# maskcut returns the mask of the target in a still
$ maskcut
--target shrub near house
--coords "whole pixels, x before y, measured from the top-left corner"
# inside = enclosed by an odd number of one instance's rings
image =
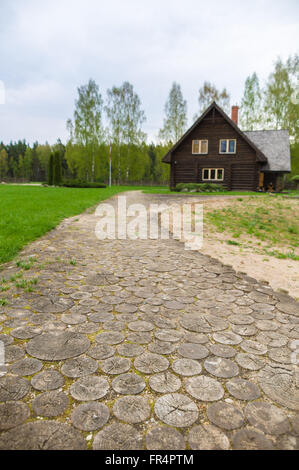
[[[179,192],[219,192],[224,190],[223,186],[221,184],[207,183],[198,184],[194,183],[179,183],[178,185],[177,183],[175,190]]]

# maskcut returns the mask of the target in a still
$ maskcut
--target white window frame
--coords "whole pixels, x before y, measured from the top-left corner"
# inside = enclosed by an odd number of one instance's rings
[[[194,139],[196,140],[192,140],[192,154],[195,155],[207,155],[208,153],[208,149],[209,145],[208,139]],[[193,143],[195,142],[199,142],[199,151],[198,153],[193,151]],[[207,151],[205,152],[203,152],[201,151],[202,147],[202,142],[206,142],[207,146]]]
[[[236,154],[237,144],[237,139],[220,139],[219,144],[219,153],[222,154]],[[235,151],[233,152],[229,152],[229,143],[230,141],[234,141],[235,143]],[[224,140],[226,143],[226,151],[224,152],[221,151],[221,144]]]
[[[224,168],[203,168],[202,171],[202,181],[224,181]],[[211,171],[214,170],[215,170],[215,174],[216,178],[215,179],[211,179]],[[208,171],[209,173],[209,178],[204,178],[204,171]],[[222,172],[222,177],[221,179],[217,178],[218,176],[218,171],[221,170]]]

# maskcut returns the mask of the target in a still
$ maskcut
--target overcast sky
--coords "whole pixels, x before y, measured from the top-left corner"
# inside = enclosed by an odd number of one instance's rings
[[[255,71],[263,81],[272,70],[275,59],[280,56],[284,59],[298,51],[299,37],[299,0],[228,0],[224,1],[172,0],[0,0],[0,79],[5,83],[7,103],[0,105],[0,141],[23,139],[35,141],[54,143],[59,136],[65,143],[67,136],[65,121],[72,116],[78,87],[92,78],[97,82],[104,98],[108,87],[130,80],[141,99],[147,118],[144,128],[150,139],[154,138],[162,124],[164,105],[173,80],[179,82],[188,105],[189,125],[197,109],[198,90],[205,80],[211,81],[219,88],[226,87],[231,94],[233,105],[240,102],[246,77]]]

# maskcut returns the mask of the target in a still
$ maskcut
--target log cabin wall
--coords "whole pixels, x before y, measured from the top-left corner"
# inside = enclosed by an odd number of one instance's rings
[[[191,133],[181,143],[173,152],[171,156],[171,186],[173,189],[177,183],[203,183],[202,172],[203,168],[224,168],[224,178],[223,182],[219,181],[227,190],[256,190],[258,186],[260,165],[256,160],[256,152],[224,118],[216,109],[212,109]],[[219,149],[220,139],[236,139],[237,143],[236,148],[236,154],[220,154]],[[208,155],[192,155],[192,140],[208,140]]]

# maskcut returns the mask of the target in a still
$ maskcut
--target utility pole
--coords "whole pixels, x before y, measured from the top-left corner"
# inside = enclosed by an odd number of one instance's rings
[[[110,139],[109,152],[109,187],[111,187],[112,183],[112,164],[111,166],[112,160],[112,154],[111,141]]]

